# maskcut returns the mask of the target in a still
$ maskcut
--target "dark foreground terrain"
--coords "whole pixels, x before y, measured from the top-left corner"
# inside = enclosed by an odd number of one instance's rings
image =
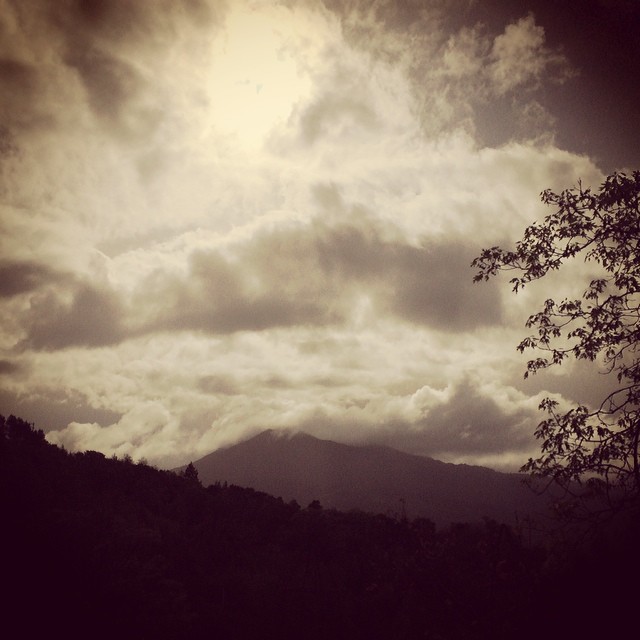
[[[0,600],[0,630],[6,638],[162,638],[431,639],[607,637],[634,627],[638,588],[637,531],[632,522],[615,530],[590,531],[585,541],[550,533],[545,545],[531,546],[526,533],[492,520],[454,524],[438,530],[430,520],[325,509],[316,501],[304,507],[254,490],[228,485],[202,486],[192,467],[181,475],[91,452],[71,454],[46,442],[42,433],[17,417],[0,418],[0,498],[3,595]]]

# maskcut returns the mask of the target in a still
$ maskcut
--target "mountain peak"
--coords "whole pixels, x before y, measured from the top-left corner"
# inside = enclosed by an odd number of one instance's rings
[[[511,523],[542,509],[543,500],[523,485],[522,477],[516,474],[504,474],[487,468],[450,464],[380,446],[353,446],[317,438],[305,432],[267,429],[245,441],[210,454],[193,463],[203,484],[226,482],[259,490],[289,501],[295,499],[302,505],[318,499],[323,506],[345,510],[354,509],[383,513],[397,513],[405,510],[409,517],[428,517],[439,525],[457,521],[475,521],[486,517],[499,521]]]

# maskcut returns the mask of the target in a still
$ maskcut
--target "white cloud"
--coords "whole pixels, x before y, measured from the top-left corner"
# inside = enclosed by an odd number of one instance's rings
[[[500,463],[490,420],[504,427],[505,457],[512,461],[522,433],[529,433],[531,409],[525,391],[513,392],[524,361],[514,352],[528,305],[545,292],[528,292],[514,301],[507,288],[471,286],[473,248],[512,241],[544,211],[536,196],[544,187],[564,188],[578,181],[597,182],[602,178],[593,162],[553,146],[552,120],[541,103],[527,99],[523,112],[535,125],[537,135],[488,148],[477,139],[477,106],[516,89],[524,94],[551,74],[561,77],[564,62],[546,46],[541,28],[528,16],[494,35],[476,25],[447,34],[431,12],[414,13],[385,2],[370,11],[333,13],[316,4],[229,3],[228,10],[214,11],[218,3],[200,3],[201,13],[181,12],[174,3],[110,3],[102,17],[66,7],[58,21],[48,21],[44,3],[32,1],[26,14],[17,3],[4,3],[2,45],[9,64],[0,80],[14,89],[1,108],[13,151],[0,157],[3,197],[0,245],[16,290],[0,291],[2,361],[22,366],[9,391],[34,406],[54,398],[88,416],[62,425],[48,437],[70,448],[90,448],[175,465],[262,428],[307,426],[317,433],[355,442],[375,438],[411,448]],[[477,448],[444,450],[447,425],[456,433],[476,414],[479,426]],[[476,403],[464,404],[463,391]]]
[[[534,16],[530,14],[514,23],[507,26],[503,34],[496,37],[493,43],[490,59],[489,73],[494,85],[495,91],[500,95],[524,85],[531,85],[536,86],[547,72],[551,70],[557,74],[553,79],[559,81],[566,79],[569,70],[565,59],[559,54],[548,49],[545,44],[545,36],[544,29],[536,24]]]

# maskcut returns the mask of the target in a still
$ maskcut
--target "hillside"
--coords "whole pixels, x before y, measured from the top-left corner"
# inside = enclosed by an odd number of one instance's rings
[[[343,510],[358,509],[375,513],[396,514],[428,518],[440,526],[455,522],[474,522],[486,517],[513,525],[535,514],[542,515],[548,498],[535,495],[524,483],[522,475],[501,473],[482,467],[450,464],[380,446],[350,446],[300,433],[289,435],[267,430],[248,440],[227,448],[221,449],[193,462],[204,485],[226,482],[249,487],[305,505],[316,499],[324,506]]]
[[[637,573],[637,525],[610,532],[603,530],[592,547],[583,538],[532,546],[529,540],[510,527],[490,520],[475,524],[461,523],[436,530],[431,520],[332,510],[312,504],[305,508],[252,489],[222,484],[203,487],[194,473],[178,474],[91,451],[71,453],[46,442],[43,432],[16,417],[0,418],[0,558],[5,589],[2,600],[2,629],[12,637],[52,637],[105,639],[120,638],[255,640],[259,638],[356,640],[438,638],[453,640],[532,640],[542,637],[620,637],[628,616],[618,616],[615,611],[632,611],[637,594],[626,578]],[[584,602],[594,602],[594,586],[604,585],[586,617]],[[312,440],[301,438],[297,446],[319,446]]]

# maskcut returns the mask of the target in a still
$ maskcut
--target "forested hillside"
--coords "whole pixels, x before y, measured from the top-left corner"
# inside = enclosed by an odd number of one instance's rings
[[[525,535],[490,520],[480,524],[456,524],[438,531],[429,520],[323,509],[317,501],[304,507],[253,490],[223,485],[202,487],[193,469],[180,475],[93,452],[71,454],[46,442],[43,433],[21,419],[0,417],[0,495],[3,527],[1,544],[3,573],[2,628],[19,630],[19,637],[32,638],[44,633],[69,638],[345,638],[438,638],[445,639],[550,637],[566,624],[582,637],[616,626],[633,595],[612,579],[637,568],[620,535],[612,545],[601,535],[595,555],[573,546],[531,547]]]

